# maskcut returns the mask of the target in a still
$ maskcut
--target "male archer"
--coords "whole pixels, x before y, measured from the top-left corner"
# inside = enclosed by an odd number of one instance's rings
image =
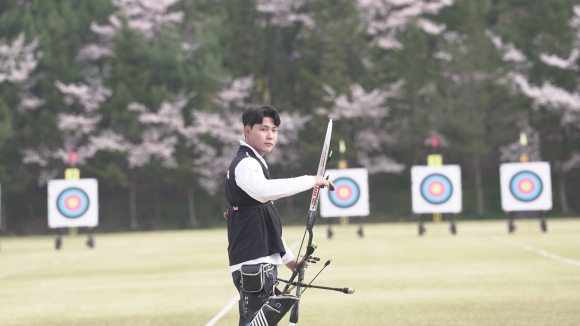
[[[275,107],[268,105],[249,107],[242,115],[245,140],[240,140],[240,147],[227,172],[225,191],[229,207],[227,216],[228,236],[228,250],[229,262],[234,284],[240,293],[240,326],[253,325],[275,325],[291,307],[295,302],[296,298],[292,296],[283,296],[275,286],[277,279],[277,266],[284,264],[293,271],[300,262],[299,257],[294,257],[282,237],[282,227],[279,215],[272,201],[293,195],[317,186],[323,187],[328,186],[330,190],[334,190],[334,184],[322,176],[303,176],[285,179],[271,179],[267,164],[263,158],[265,154],[271,152],[276,143],[281,122],[279,114]]]

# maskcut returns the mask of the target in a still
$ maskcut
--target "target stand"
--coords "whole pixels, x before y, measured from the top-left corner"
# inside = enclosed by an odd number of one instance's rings
[[[326,174],[329,176],[335,187],[335,191],[330,191],[326,188],[321,189],[320,200],[320,216],[324,218],[341,218],[341,224],[348,224],[351,217],[361,219],[365,216],[368,216],[370,212],[368,178],[368,171],[363,168],[354,168],[350,169],[332,169],[326,170]],[[357,232],[359,237],[363,238],[362,222]],[[331,238],[333,234],[329,225],[327,237]]]
[[[78,227],[86,227],[90,229],[98,225],[98,183],[96,179],[61,179],[57,180],[50,180],[48,184],[48,224],[49,228],[58,229],[58,235],[55,242],[55,249],[60,249],[62,245],[62,228],[69,228],[69,234],[74,237],[78,232]],[[88,239],[86,243],[89,248],[94,247],[94,238],[89,231]]]
[[[450,220],[450,230],[451,234],[455,235],[457,231],[454,216],[462,211],[461,169],[459,165],[434,165],[430,166],[412,166],[411,171],[412,187],[412,212],[420,216],[418,234],[422,235],[426,232],[423,222],[423,214],[434,214],[434,220],[437,222],[442,220],[445,215],[448,215]]]
[[[552,193],[550,164],[547,162],[525,162],[521,163],[506,163],[500,165],[500,183],[501,191],[502,209],[510,215],[508,222],[508,233],[514,232],[516,228],[514,222],[515,217],[528,218],[537,218],[539,212],[547,211],[552,209]],[[547,232],[547,224],[545,218],[540,217],[540,227],[543,232]]]

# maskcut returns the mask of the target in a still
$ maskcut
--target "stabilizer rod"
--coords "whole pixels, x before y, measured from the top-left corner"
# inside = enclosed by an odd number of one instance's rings
[[[347,294],[353,294],[355,293],[355,289],[351,288],[336,288],[321,286],[319,286],[308,284],[297,282],[290,282],[290,281],[278,278],[277,280],[294,286],[300,286],[306,288],[312,288],[328,290],[336,291],[341,292]]]

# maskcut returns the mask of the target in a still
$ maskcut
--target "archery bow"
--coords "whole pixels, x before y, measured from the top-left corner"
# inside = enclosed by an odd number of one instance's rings
[[[297,257],[300,257],[300,253],[305,239],[306,232],[308,232],[309,236],[306,252],[303,259],[293,273],[289,281],[293,282],[303,268],[305,264],[317,247],[317,243],[313,239],[313,233],[312,229],[315,222],[319,197],[320,187],[316,185],[313,190],[308,216],[306,228],[299,251]],[[332,129],[332,119],[330,119],[328,125],[317,173],[318,176],[323,176],[326,170],[326,166],[329,156],[329,151]],[[290,286],[288,282],[283,292],[287,292]],[[297,295],[300,293],[298,290]]]
[[[316,241],[313,241],[313,228],[316,217],[320,191],[321,187],[315,186],[313,190],[306,226],[302,241],[297,257],[299,257],[305,238],[307,231],[309,236],[305,254],[301,261],[293,272],[289,280],[277,279],[280,281],[287,283],[282,293],[288,293],[290,286],[296,286],[296,295],[299,299],[303,291],[301,293],[301,287],[308,288],[314,288],[338,291],[349,294],[354,293],[354,289],[348,288],[335,288],[311,285],[315,278],[320,274],[321,270],[309,284],[303,283],[305,270],[304,269],[306,262],[315,262],[320,259],[312,256],[317,246]],[[332,130],[332,119],[330,119],[328,125],[325,139],[318,168],[317,175],[324,176],[326,169],[326,163],[330,160],[332,153],[329,149]],[[296,325],[298,321],[299,307],[299,300],[292,309],[290,317],[291,325]],[[325,264],[324,269],[329,265],[332,259]],[[298,277],[297,281],[294,280]]]

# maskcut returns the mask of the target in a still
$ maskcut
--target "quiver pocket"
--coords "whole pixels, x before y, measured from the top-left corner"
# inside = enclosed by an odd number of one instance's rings
[[[256,264],[252,265],[242,265],[241,269],[242,287],[245,292],[251,293],[258,292],[263,289],[265,281],[265,275],[264,271],[263,264]]]

